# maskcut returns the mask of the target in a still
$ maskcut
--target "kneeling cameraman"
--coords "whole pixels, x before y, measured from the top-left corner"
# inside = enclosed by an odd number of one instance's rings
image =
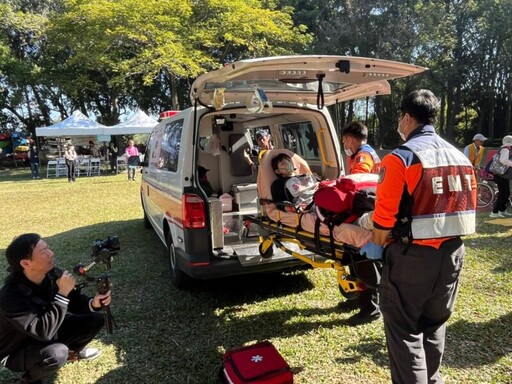
[[[23,382],[41,383],[41,379],[54,373],[68,361],[89,360],[98,357],[101,352],[96,348],[84,348],[97,334],[104,325],[104,317],[100,310],[102,305],[109,305],[111,300],[110,291],[103,295],[98,294],[92,299],[75,290],[76,280],[68,271],[55,273],[54,254],[44,240],[37,234],[32,233],[17,236],[6,249],[6,257],[10,267],[4,286],[0,290],[0,364],[15,372],[25,372],[22,378]]]

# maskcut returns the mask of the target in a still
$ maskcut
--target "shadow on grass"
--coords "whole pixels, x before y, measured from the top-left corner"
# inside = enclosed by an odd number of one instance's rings
[[[494,224],[486,223],[486,221],[491,220],[486,216],[478,218],[477,233],[482,236],[464,240],[466,248],[474,249],[485,254],[489,251],[493,252],[492,259],[502,264],[492,269],[492,272],[499,274],[505,273],[512,270],[512,260],[509,256],[509,252],[507,252],[512,246],[512,238],[510,234],[512,227]]]
[[[186,291],[176,289],[171,283],[169,277],[169,264],[164,246],[153,231],[144,229],[142,220],[113,221],[77,228],[44,238],[54,252],[58,266],[70,270],[79,263],[86,265],[91,262],[91,243],[97,239],[105,239],[111,235],[118,235],[122,249],[114,258],[110,273],[113,286],[112,312],[118,326],[110,336],[103,330],[96,339],[105,344],[105,353],[98,360],[67,365],[54,377],[47,378],[44,382],[77,382],[75,378],[86,379],[87,371],[96,365],[107,372],[96,382],[103,383],[155,382],[172,383],[214,383],[218,381],[217,373],[224,349],[253,340],[305,333],[320,326],[330,327],[340,324],[334,321],[316,322],[306,320],[310,317],[332,312],[336,309],[281,310],[281,304],[263,314],[245,315],[241,318],[234,316],[236,310],[248,303],[252,304],[303,292],[314,288],[303,272],[283,274],[273,273],[240,276],[216,280],[198,281]],[[8,382],[19,376],[2,370],[0,374],[0,382]],[[101,265],[92,267],[89,273],[92,277],[101,275],[104,271]],[[290,325],[286,322],[297,316],[305,317],[304,321]],[[83,292],[91,296],[95,294],[95,288],[88,288]]]
[[[483,323],[473,323],[467,320],[460,320],[448,326],[447,331],[446,349],[451,352],[446,355],[443,364],[460,368],[468,368],[489,365],[495,363],[504,356],[511,353],[512,337],[512,311],[499,317]]]

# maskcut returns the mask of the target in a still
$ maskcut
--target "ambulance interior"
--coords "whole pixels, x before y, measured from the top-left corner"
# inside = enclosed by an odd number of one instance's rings
[[[206,175],[215,192],[209,197],[210,215],[213,221],[212,228],[220,227],[223,233],[214,234],[214,243],[219,249],[225,243],[251,241],[242,237],[240,232],[243,214],[256,214],[259,210],[257,188],[257,167],[252,167],[244,152],[249,154],[251,161],[258,165],[258,155],[259,149],[256,138],[256,133],[261,130],[265,130],[271,134],[271,143],[275,149],[282,148],[289,149],[307,162],[312,172],[322,179],[334,179],[342,174],[343,165],[338,163],[334,141],[340,139],[332,136],[327,127],[332,123],[327,121],[324,115],[309,109],[277,107],[270,113],[250,114],[243,108],[207,114],[200,119],[197,164],[209,170]],[[220,219],[223,225],[218,225]]]

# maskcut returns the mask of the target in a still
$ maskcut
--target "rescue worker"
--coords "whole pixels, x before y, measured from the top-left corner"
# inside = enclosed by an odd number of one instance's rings
[[[360,122],[354,122],[349,123],[342,129],[342,142],[344,147],[344,151],[347,157],[347,174],[366,173],[378,173],[378,166],[381,161],[377,153],[371,146],[367,144],[368,132],[368,128]]]
[[[371,146],[367,144],[368,130],[366,126],[360,122],[353,121],[347,124],[342,131],[342,141],[347,162],[346,174],[369,173],[377,173],[379,165],[381,161],[377,153]],[[359,296],[356,300],[347,300],[338,304],[338,309],[342,311],[351,311],[359,308],[360,311],[348,319],[349,325],[358,325],[371,322],[381,317],[378,302],[378,293],[376,288],[366,288]],[[370,276],[360,276],[364,281],[366,277],[370,280]],[[373,269],[366,273],[376,273]]]
[[[457,149],[437,135],[433,126],[440,103],[430,90],[419,90],[411,93],[402,100],[398,131],[405,143],[383,158],[380,167],[376,206],[373,215],[374,234],[373,241],[361,248],[360,253],[374,259],[382,257],[384,250],[384,264],[379,290],[390,364],[392,382],[396,384],[420,383],[425,384],[444,383],[439,372],[444,350],[446,322],[452,314],[458,290],[459,275],[462,268],[465,250],[461,237],[475,232],[476,182],[471,162]]]
[[[269,131],[265,129],[260,129],[255,133],[256,140],[259,146],[259,150],[252,154],[256,156],[257,161],[253,161],[251,154],[247,151],[244,152],[244,156],[248,164],[251,168],[253,173],[256,173],[258,165],[261,161],[266,152],[273,149],[274,147],[271,141],[271,135]]]

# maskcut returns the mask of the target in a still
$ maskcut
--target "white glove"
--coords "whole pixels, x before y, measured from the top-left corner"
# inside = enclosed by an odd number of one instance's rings
[[[374,228],[372,217],[373,213],[373,211],[369,212],[367,212],[362,215],[358,220],[358,223],[360,227],[368,230],[373,230]]]

